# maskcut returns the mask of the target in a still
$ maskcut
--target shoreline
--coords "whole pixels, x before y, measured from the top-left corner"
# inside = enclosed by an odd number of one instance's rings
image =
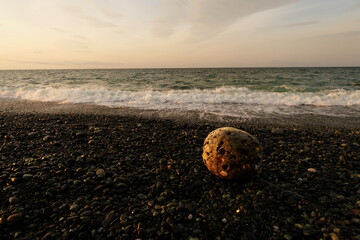
[[[0,108],[0,186],[2,190],[0,197],[0,239],[199,239],[356,239],[360,237],[359,193],[360,183],[360,132],[356,126],[348,123],[349,119],[344,122],[331,123],[331,119],[322,118],[306,120],[306,115],[299,119],[273,119],[212,121],[199,117],[198,113],[184,116],[160,114],[156,111],[138,111],[131,109],[117,109],[81,104],[60,105],[55,103],[2,103]],[[201,157],[203,140],[213,130],[226,124],[247,131],[259,140],[263,148],[262,161],[255,176],[245,181],[224,181],[211,174],[204,165]]]
[[[319,128],[326,127],[344,129],[349,129],[360,130],[360,122],[359,118],[355,117],[327,116],[323,115],[309,114],[288,115],[284,114],[267,114],[262,117],[237,117],[213,114],[201,111],[172,109],[160,110],[141,109],[126,107],[111,107],[82,103],[77,104],[69,103],[48,102],[9,100],[0,100],[0,114],[27,114],[31,113],[46,114],[74,114],[107,115],[130,116],[152,119],[164,119],[182,122],[197,123],[204,124],[202,123],[236,124],[241,123],[246,124],[269,125],[276,127],[312,127]]]

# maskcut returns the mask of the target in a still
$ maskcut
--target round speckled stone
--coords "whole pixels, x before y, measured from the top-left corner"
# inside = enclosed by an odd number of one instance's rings
[[[230,127],[222,127],[224,128],[219,128],[211,132],[204,141],[202,157],[205,164],[209,171],[220,178],[227,179],[233,179],[246,178],[250,176],[254,173],[256,164],[260,159],[261,147],[259,142],[255,137],[244,131]]]

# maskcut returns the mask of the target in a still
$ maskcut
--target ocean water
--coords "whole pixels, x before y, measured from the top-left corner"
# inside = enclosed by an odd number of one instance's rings
[[[65,103],[89,103],[113,107],[130,107],[142,109],[163,110],[169,109],[181,112],[191,110],[223,116],[244,117],[281,115],[314,114],[332,116],[339,116],[360,117],[360,67],[351,68],[248,68],[174,69],[125,69],[103,70],[18,70],[0,71],[0,100],[23,100]]]

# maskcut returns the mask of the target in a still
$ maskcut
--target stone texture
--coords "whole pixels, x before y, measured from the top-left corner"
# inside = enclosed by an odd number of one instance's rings
[[[261,149],[259,141],[255,137],[244,131],[230,127],[222,127],[224,128],[219,128],[211,132],[204,141],[202,158],[205,164],[210,172],[219,177],[225,179],[231,179],[246,178],[254,172],[256,163],[260,160],[260,155]]]

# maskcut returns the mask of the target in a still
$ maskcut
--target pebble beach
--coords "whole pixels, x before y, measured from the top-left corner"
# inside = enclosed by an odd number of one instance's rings
[[[262,121],[254,119],[239,121],[227,121],[166,117],[156,117],[156,114],[120,113],[113,109],[99,107],[99,111],[80,106],[70,107],[67,111],[59,110],[55,104],[42,109],[12,102],[2,104],[0,114],[0,239],[190,239],[241,239],[245,240],[262,239],[360,239],[360,129],[358,119],[334,119],[323,117],[319,121],[307,116],[308,121],[291,121],[285,124],[280,120]],[[247,131],[258,139],[263,148],[262,159],[255,176],[247,180],[230,181],[219,179],[207,170],[201,158],[204,139],[212,130],[226,125]]]

